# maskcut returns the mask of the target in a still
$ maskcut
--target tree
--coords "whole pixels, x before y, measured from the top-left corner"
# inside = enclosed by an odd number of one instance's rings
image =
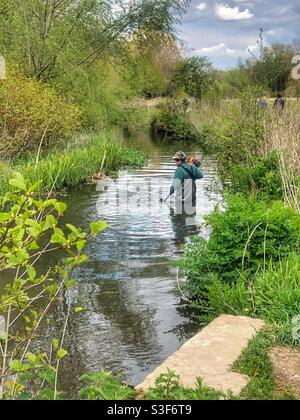
[[[208,59],[207,57],[201,57],[196,56],[184,59],[179,62],[174,72],[173,81],[178,87],[183,89],[185,93],[201,101],[204,95],[212,84],[214,84],[215,79],[215,75],[212,63]]]
[[[29,74],[43,81],[48,81],[74,69],[80,66],[90,66],[110,48],[118,42],[129,38],[138,32],[146,43],[150,33],[154,33],[163,35],[174,32],[174,25],[191,0],[133,0],[129,2],[124,0],[0,0],[0,23],[2,30],[0,41],[1,54],[23,64]]]
[[[292,69],[292,58],[295,54],[295,51],[293,47],[289,45],[278,44],[274,44],[270,47],[261,47],[260,57],[258,58],[252,55],[252,58],[246,61],[245,69],[252,81],[269,89],[274,94],[280,92],[284,92],[287,88],[289,82]]]

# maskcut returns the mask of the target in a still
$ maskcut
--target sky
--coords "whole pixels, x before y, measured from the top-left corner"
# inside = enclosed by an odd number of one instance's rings
[[[209,57],[216,67],[220,69],[228,69],[236,66],[240,58],[244,59],[250,56],[249,49],[256,55],[258,48],[257,41],[261,27],[264,31],[264,42],[266,46],[276,43],[291,43],[296,39],[300,39],[300,0],[259,0],[255,1],[249,0],[192,0],[191,4],[183,18],[182,24],[178,29],[180,39],[184,41],[188,54],[196,54]]]

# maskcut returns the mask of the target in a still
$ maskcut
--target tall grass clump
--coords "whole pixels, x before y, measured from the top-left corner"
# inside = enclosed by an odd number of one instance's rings
[[[69,145],[62,151],[58,150],[51,152],[43,156],[38,160],[36,155],[30,155],[25,159],[18,161],[12,166],[6,167],[5,174],[2,178],[1,186],[4,191],[7,186],[7,179],[11,176],[12,172],[17,171],[23,174],[23,176],[31,182],[41,179],[43,179],[42,188],[46,190],[54,190],[58,191],[65,187],[74,186],[83,182],[89,177],[101,172],[103,173],[112,172],[122,167],[129,166],[138,166],[144,163],[146,159],[144,153],[131,149],[126,149],[110,139],[108,134],[103,134],[90,137],[75,146]]]
[[[283,114],[273,117],[267,140],[265,153],[269,153],[270,150],[276,152],[279,160],[280,175],[282,183],[283,199],[286,204],[295,208],[300,215],[300,129],[300,122],[299,113],[300,109],[299,104],[295,101],[290,101],[287,108]]]
[[[270,263],[267,269],[260,272],[251,280],[241,275],[235,283],[224,284],[220,279],[215,279],[213,283],[207,287],[205,294],[207,301],[207,306],[209,312],[214,315],[225,313],[236,315],[244,315],[261,318],[271,327],[278,343],[283,345],[290,344],[300,345],[300,342],[296,342],[293,338],[292,332],[294,319],[300,314],[300,255],[296,253],[291,253],[287,258],[275,263]]]

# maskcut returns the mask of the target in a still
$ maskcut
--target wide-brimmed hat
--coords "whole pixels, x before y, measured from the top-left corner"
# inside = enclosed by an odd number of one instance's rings
[[[173,160],[186,160],[187,157],[185,153],[181,151],[177,152],[173,157]]]

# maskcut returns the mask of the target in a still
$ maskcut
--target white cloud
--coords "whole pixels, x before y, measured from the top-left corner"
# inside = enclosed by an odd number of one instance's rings
[[[238,51],[236,50],[231,49],[224,43],[219,43],[219,44],[209,47],[204,47],[198,50],[197,51],[198,54],[217,55],[236,55]]]
[[[247,51],[251,51],[253,53],[259,50],[259,46],[260,45],[256,44],[251,45],[253,44],[249,45],[247,48]]]
[[[198,10],[202,11],[207,9],[207,3],[203,2],[199,4],[198,3],[197,8]]]
[[[229,5],[225,4],[216,4],[215,9],[215,13],[218,18],[222,20],[229,21],[233,21],[246,20],[250,19],[255,16],[254,15],[248,8],[242,11],[239,7],[230,7]]]

